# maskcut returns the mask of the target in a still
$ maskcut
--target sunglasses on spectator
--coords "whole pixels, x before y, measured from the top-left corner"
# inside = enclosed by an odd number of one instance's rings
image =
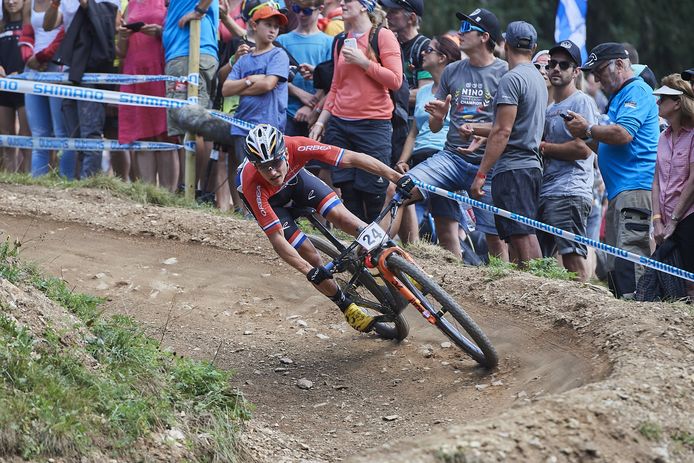
[[[438,50],[430,46],[427,47],[421,52],[425,54],[436,53],[442,56],[445,56],[445,54]]]
[[[680,97],[679,95],[657,95],[659,96],[658,101],[658,103],[662,102],[664,100],[668,99],[674,101],[679,101]]]
[[[303,7],[303,8],[296,4],[292,4],[292,11],[296,14],[303,13],[303,15],[307,16],[311,16],[316,9],[316,8],[307,7]]]
[[[459,33],[463,34],[472,31],[476,31],[482,33],[488,32],[483,29],[470,23],[469,21],[462,21],[460,26]]]
[[[565,71],[574,66],[574,63],[569,61],[559,61],[551,59],[545,67],[546,70],[550,70],[554,69],[557,65],[559,66],[560,70]]]
[[[272,170],[277,171],[286,160],[286,156],[282,156],[269,161],[263,163],[257,162],[253,162],[254,167],[259,171],[266,173],[268,173]]]

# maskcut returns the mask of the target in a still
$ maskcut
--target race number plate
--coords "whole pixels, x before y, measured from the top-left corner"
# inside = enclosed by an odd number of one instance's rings
[[[358,235],[357,242],[368,251],[371,251],[381,245],[387,238],[386,232],[376,223],[371,223]]]

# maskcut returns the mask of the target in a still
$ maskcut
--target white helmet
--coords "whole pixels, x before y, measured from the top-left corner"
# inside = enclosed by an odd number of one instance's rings
[[[249,132],[245,140],[244,149],[244,153],[247,159],[253,163],[265,163],[281,157],[286,154],[286,148],[283,134],[276,128],[268,124],[259,124]]]

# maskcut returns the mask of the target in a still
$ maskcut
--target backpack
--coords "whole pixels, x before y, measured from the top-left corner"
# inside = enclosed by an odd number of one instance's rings
[[[409,129],[408,122],[409,90],[409,86],[404,72],[406,65],[401,53],[403,76],[402,83],[398,89],[394,91],[389,89],[389,94],[393,103],[393,111],[391,121],[393,128],[393,133],[391,141],[392,145],[392,152],[391,159],[393,163],[398,160]],[[314,70],[314,88],[322,89],[328,92],[330,89],[334,72],[334,61],[331,59],[317,65]],[[369,42],[372,49],[379,64],[382,64],[379,51],[378,37],[382,26],[371,29]],[[334,37],[332,48],[332,57],[337,56],[340,52],[347,34],[343,32]]]

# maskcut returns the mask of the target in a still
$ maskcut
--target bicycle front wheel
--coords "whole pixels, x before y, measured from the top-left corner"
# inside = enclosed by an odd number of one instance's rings
[[[446,291],[433,281],[420,268],[396,253],[392,253],[387,259],[387,266],[395,275],[425,306],[436,318],[436,326],[452,341],[481,365],[490,369],[495,367],[498,363],[498,356],[490,341],[483,331]]]
[[[409,326],[403,315],[397,310],[397,306],[394,300],[385,284],[380,284],[368,270],[349,265],[346,272],[351,276],[358,272],[358,276],[354,284],[349,284],[350,278],[346,278],[340,274],[335,274],[333,278],[342,291],[349,295],[356,304],[366,309],[370,315],[375,316],[382,314],[392,319],[392,321],[377,322],[374,326],[375,332],[383,338],[401,341],[406,338],[409,332]],[[322,255],[324,261],[329,261],[338,257],[341,253],[327,240],[318,236],[308,235],[309,239],[314,246]]]

